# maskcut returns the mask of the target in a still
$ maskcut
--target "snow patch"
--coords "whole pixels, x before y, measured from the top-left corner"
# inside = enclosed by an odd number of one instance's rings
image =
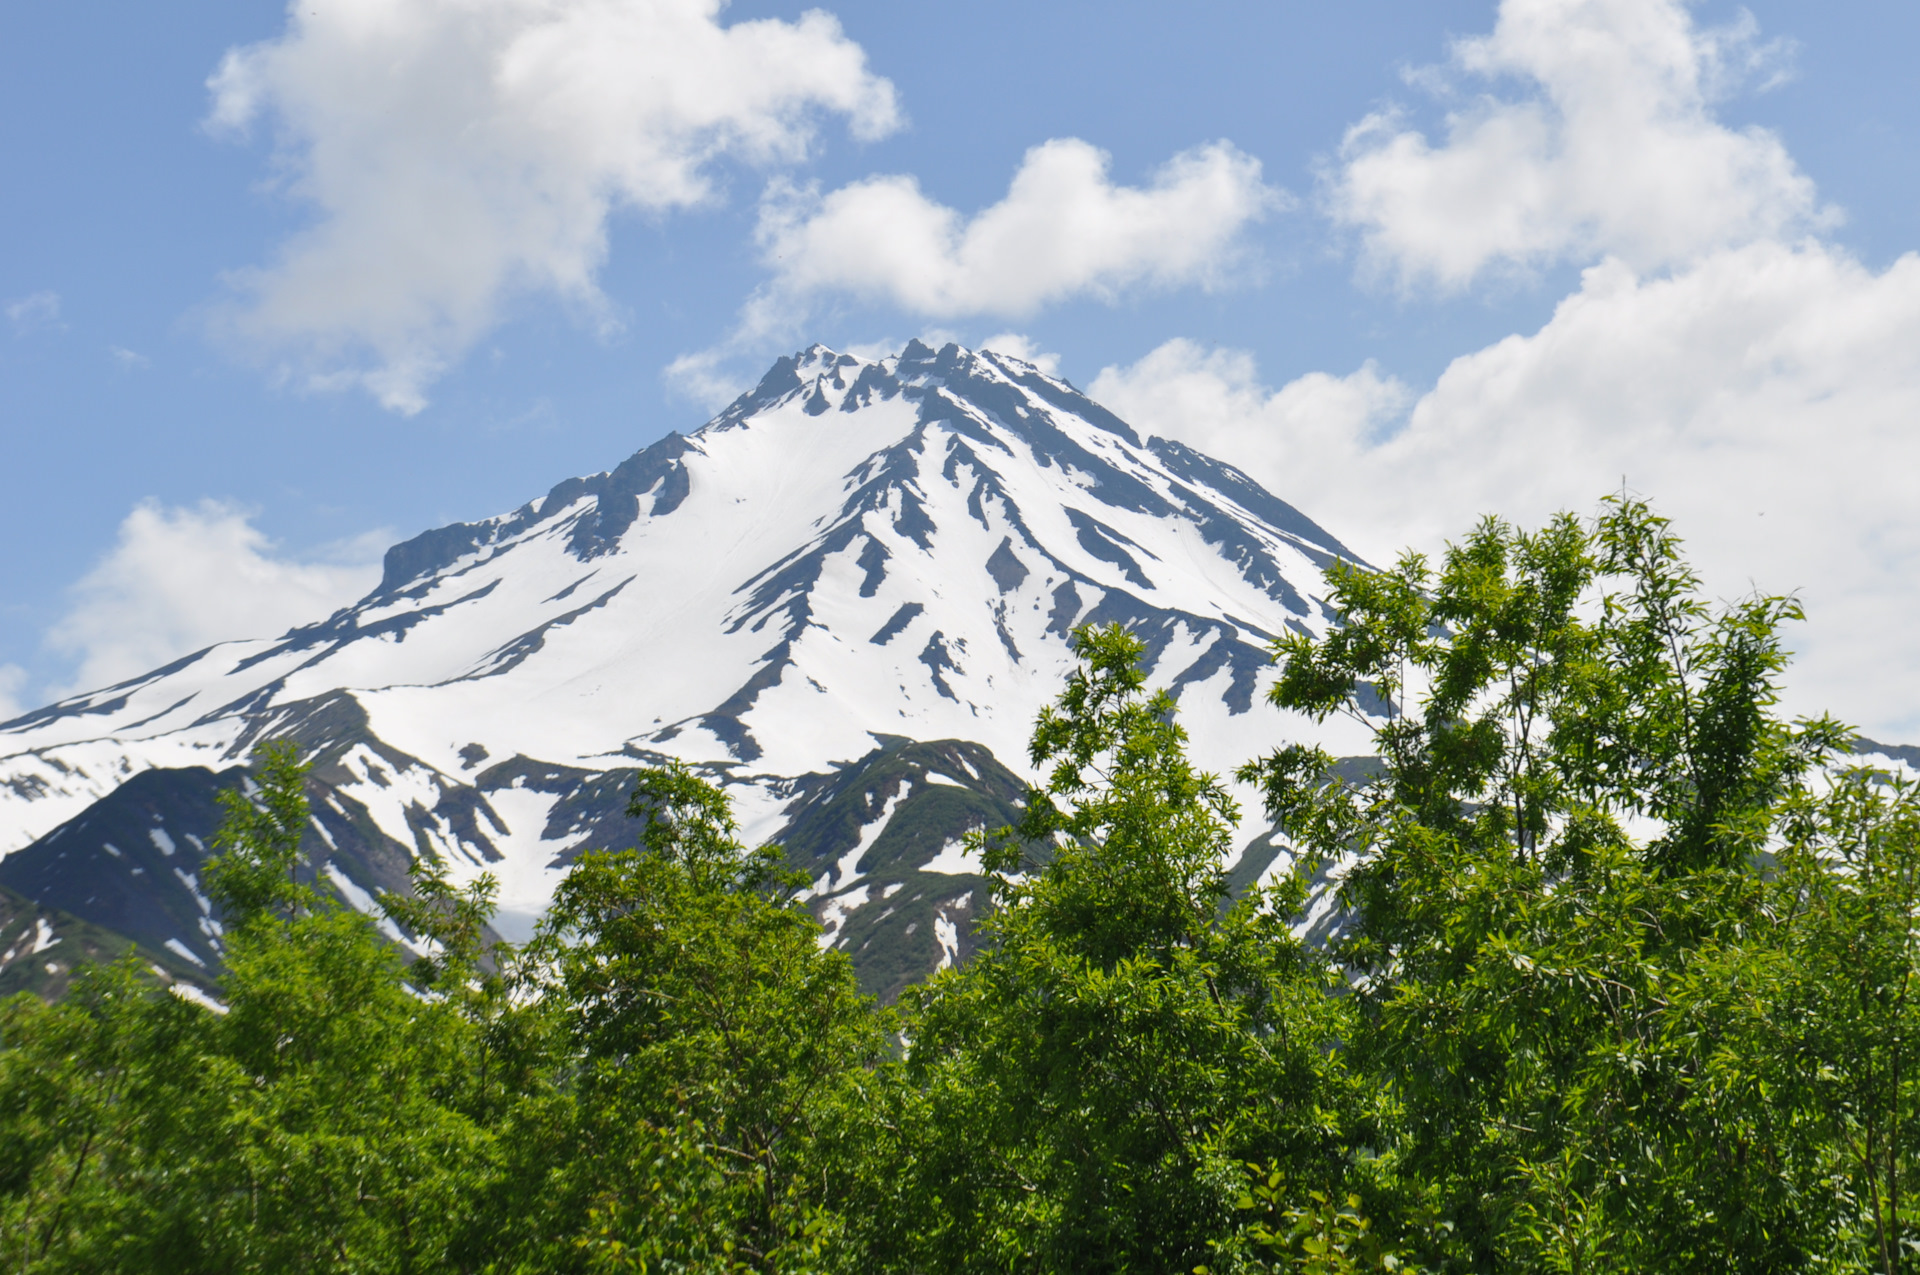
[[[197,879],[197,874],[191,874],[176,866],[172,869],[174,874],[193,896],[203,915],[210,916],[212,909],[211,901],[200,889]]]
[[[229,1013],[229,1007],[192,984],[181,982],[170,984],[168,990],[175,996],[220,1015]]]
[[[826,901],[820,916],[822,931],[817,940],[819,945],[823,949],[833,946],[837,940],[848,916],[866,904],[871,894],[871,886],[862,885]]]
[[[956,964],[959,953],[959,934],[957,925],[943,910],[936,913],[934,921],[935,938],[941,953],[935,970],[951,969]]]
[[[863,828],[859,839],[855,846],[840,857],[835,866],[835,888],[844,888],[858,875],[857,866],[860,860],[884,833],[899,802],[905,798],[911,787],[910,780],[902,779],[895,793],[886,800],[879,814]]]
[[[986,875],[978,850],[970,848],[965,838],[947,840],[935,857],[920,868],[921,872],[936,873],[946,875]]]
[[[186,945],[177,938],[168,938],[164,945],[169,950],[202,969],[206,968],[205,962]]]
[[[310,815],[310,822],[313,828],[325,842],[334,853],[338,853],[338,847],[331,835],[318,818]]]

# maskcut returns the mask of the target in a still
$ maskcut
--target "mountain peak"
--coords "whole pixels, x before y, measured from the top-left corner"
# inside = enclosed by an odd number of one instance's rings
[[[495,870],[508,908],[537,912],[567,854],[608,827],[603,789],[622,768],[675,756],[730,786],[750,836],[779,836],[804,793],[871,756],[886,740],[960,741],[1018,769],[1036,711],[1053,698],[1073,664],[1068,637],[1079,623],[1124,623],[1144,640],[1152,678],[1179,696],[1203,765],[1222,772],[1272,744],[1274,724],[1255,711],[1277,634],[1323,631],[1330,617],[1317,595],[1320,568],[1351,553],[1320,527],[1240,472],[1184,445],[1141,435],[1074,387],[1011,355],[917,342],[870,362],[819,344],[777,360],[758,384],[697,430],[668,433],[605,472],[567,479],[508,514],[429,530],[390,549],[380,586],[349,608],[276,638],[222,644],[110,691],[79,697],[0,732],[0,852],[33,843],[144,768],[229,769],[255,740],[298,723],[321,745],[354,725],[330,752],[330,790],[412,854],[439,855],[460,874]],[[894,818],[883,793],[860,790],[862,818]]]

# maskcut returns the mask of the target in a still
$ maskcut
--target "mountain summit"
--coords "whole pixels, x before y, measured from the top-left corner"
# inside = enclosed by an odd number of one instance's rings
[[[211,794],[261,737],[292,733],[316,760],[315,861],[349,899],[401,884],[409,855],[439,855],[459,877],[493,870],[510,921],[536,915],[574,851],[631,842],[619,810],[631,768],[676,756],[729,787],[749,837],[782,839],[795,862],[818,872],[815,902],[835,942],[870,953],[884,919],[907,937],[883,942],[862,971],[877,989],[959,955],[980,879],[957,847],[963,827],[1012,813],[1032,719],[1072,667],[1066,637],[1077,623],[1121,621],[1146,639],[1155,682],[1175,689],[1206,765],[1224,769],[1272,744],[1275,722],[1253,711],[1275,634],[1324,630],[1329,616],[1315,594],[1322,566],[1353,555],[1328,533],[1235,469],[1171,440],[1147,438],[1067,384],[1005,354],[917,343],[874,363],[817,346],[776,363],[759,385],[691,435],[669,434],[608,472],[564,481],[511,514],[432,530],[388,550],[382,583],[354,605],[281,637],[219,644],[117,686],[74,697],[0,726],[0,885],[204,962],[217,961],[219,929],[187,860],[207,835]]]

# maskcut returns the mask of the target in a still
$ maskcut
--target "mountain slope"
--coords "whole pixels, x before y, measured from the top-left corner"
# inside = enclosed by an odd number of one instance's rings
[[[220,644],[124,684],[61,702],[0,727],[0,881],[47,857],[45,839],[144,770],[225,772],[261,737],[291,733],[320,758],[326,791],[365,825],[366,854],[437,854],[461,877],[486,869],[501,877],[507,928],[527,925],[578,848],[625,842],[623,771],[677,756],[729,787],[750,837],[781,839],[808,869],[852,853],[910,874],[954,858],[962,829],[1010,813],[1031,721],[1072,666],[1065,639],[1075,623],[1123,621],[1146,639],[1154,680],[1177,690],[1202,763],[1223,770],[1272,744],[1279,723],[1255,708],[1272,636],[1328,623],[1315,589],[1325,563],[1351,554],[1333,537],[1237,471],[1177,443],[1145,438],[1067,385],[1009,356],[911,344],[896,357],[868,363],[818,347],[777,363],[758,387],[692,435],[669,434],[607,473],[567,480],[509,515],[433,530],[390,549],[381,585],[354,605],[275,639]],[[959,914],[978,877],[960,871],[940,890],[834,871],[819,882],[816,905],[877,987],[895,985],[898,971],[963,954]],[[924,910],[900,939],[876,946],[868,929],[918,903]],[[935,771],[911,741],[952,741]],[[831,820],[818,801],[830,790],[845,804]]]
[[[205,1002],[210,984],[207,972],[196,963],[180,958],[169,949],[138,945],[117,931],[83,920],[61,909],[48,907],[0,885],[0,1001],[24,990],[51,1001],[64,997],[78,968],[84,964],[108,965],[137,949],[139,959],[138,974],[156,985],[174,988],[178,993]]]

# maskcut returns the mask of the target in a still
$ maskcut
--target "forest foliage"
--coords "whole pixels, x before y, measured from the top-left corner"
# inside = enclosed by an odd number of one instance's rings
[[[1589,522],[1564,516],[1531,533],[1488,519],[1433,564],[1411,553],[1389,570],[1329,569],[1330,633],[1279,640],[1272,704],[1311,720],[1346,714],[1370,731],[1382,765],[1361,782],[1318,747],[1286,744],[1240,771],[1294,851],[1293,871],[1234,898],[1224,871],[1242,818],[1226,783],[1193,767],[1172,698],[1147,687],[1140,640],[1117,627],[1076,632],[1079,668],[1033,731],[1034,788],[1017,826],[977,835],[995,897],[976,956],[885,1007],[860,994],[845,954],[823,948],[780,849],[743,846],[724,795],[680,766],[642,774],[632,800],[638,846],[580,856],[530,943],[490,944],[491,880],[459,889],[430,861],[371,918],[300,884],[305,772],[290,745],[261,751],[254,797],[233,796],[207,888],[223,910],[227,956],[218,1011],[148,987],[130,961],[86,970],[55,1005],[24,994],[0,1005],[0,1263],[19,1272],[1913,1271],[1920,1268],[1916,905],[1920,903],[1920,792],[1899,777],[1846,764],[1850,732],[1830,719],[1784,721],[1776,705],[1791,598],[1708,604],[1668,525],[1638,502],[1612,500]],[[1345,912],[1330,944],[1303,942],[1303,912],[1330,903]],[[1315,904],[1307,884],[1329,865],[1339,893]]]

